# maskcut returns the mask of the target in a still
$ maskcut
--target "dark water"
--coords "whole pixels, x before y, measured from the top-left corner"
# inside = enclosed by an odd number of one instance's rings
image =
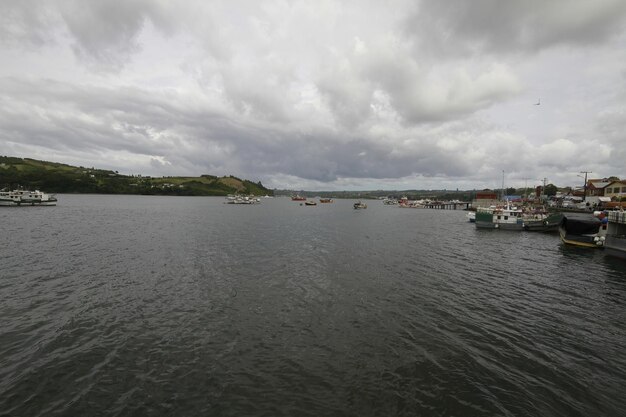
[[[0,210],[2,233],[0,268],[0,415],[15,416],[431,416],[626,416],[626,264],[597,251],[568,249],[553,235],[480,230],[465,221],[464,212],[401,209],[370,201],[368,210],[352,210],[350,200],[308,208],[286,199],[268,199],[258,206],[225,206],[220,198],[132,197],[124,196],[61,196],[59,207],[7,208]]]

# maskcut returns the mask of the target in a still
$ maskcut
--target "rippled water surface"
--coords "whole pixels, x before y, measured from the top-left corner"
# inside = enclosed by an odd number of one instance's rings
[[[564,248],[555,235],[477,229],[466,221],[464,211],[408,210],[368,201],[368,210],[352,210],[352,200],[307,207],[283,198],[266,199],[258,206],[226,206],[221,198],[197,198],[66,195],[57,207],[1,208],[2,235],[0,265],[0,415],[15,416],[400,416],[613,416],[626,415],[626,264],[597,251]]]

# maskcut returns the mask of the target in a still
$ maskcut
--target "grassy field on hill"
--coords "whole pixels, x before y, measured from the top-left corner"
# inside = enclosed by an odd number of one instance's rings
[[[122,175],[114,171],[93,168],[79,167],[59,163],[23,158],[0,156],[0,188],[12,189],[19,187],[35,189],[56,193],[87,193],[120,194],[165,195],[206,196],[220,196],[230,194],[272,195],[272,191],[267,189],[261,184],[231,176],[225,177],[219,177],[211,175],[202,175],[198,177],[165,177],[131,176]]]

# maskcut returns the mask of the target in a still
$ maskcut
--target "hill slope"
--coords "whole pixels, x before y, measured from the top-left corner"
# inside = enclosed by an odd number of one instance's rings
[[[121,175],[113,171],[73,166],[59,163],[23,158],[0,156],[0,188],[15,188],[19,186],[26,188],[39,189],[47,192],[60,193],[92,193],[117,194],[174,195],[199,196],[218,196],[238,193],[242,194],[271,195],[272,191],[264,187],[260,182],[256,183],[231,176],[227,177],[220,177],[209,175],[203,175],[199,177],[163,177],[129,176]]]

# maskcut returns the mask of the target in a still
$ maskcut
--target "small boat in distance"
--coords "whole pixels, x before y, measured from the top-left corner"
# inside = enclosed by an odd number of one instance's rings
[[[57,200],[56,195],[50,194],[37,190],[33,191],[25,190],[15,190],[11,191],[0,191],[0,206],[57,206]]]
[[[306,201],[306,197],[305,197],[298,195],[294,195],[296,196],[292,196],[291,199],[293,201]]]
[[[476,212],[474,211],[469,211],[466,215],[467,218],[470,223],[474,223],[476,220]]]
[[[354,203],[354,209],[366,209],[367,207],[367,205],[366,204],[361,202],[362,201],[357,201],[359,202]]]
[[[246,205],[253,204],[260,204],[261,200],[260,199],[253,196],[244,196],[234,195],[230,195],[226,197],[225,205],[226,204],[238,204],[236,205],[242,204]]]
[[[315,206],[318,204],[314,201],[309,200],[304,203],[304,205],[309,206]]]
[[[320,203],[333,203],[333,200],[330,198],[321,198],[319,199]]]

